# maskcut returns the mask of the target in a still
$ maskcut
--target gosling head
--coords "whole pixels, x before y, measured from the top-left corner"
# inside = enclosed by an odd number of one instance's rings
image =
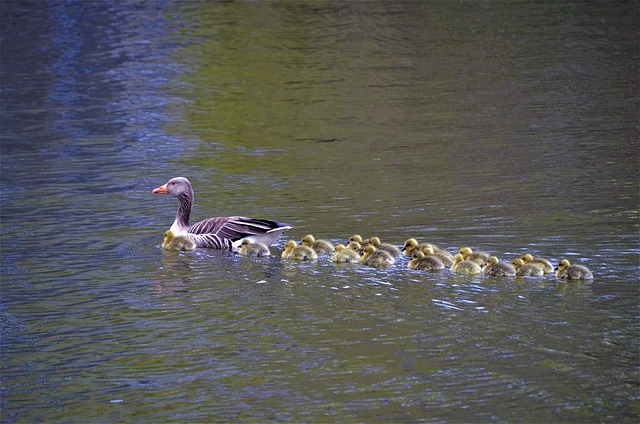
[[[417,240],[414,238],[410,238],[405,241],[403,250],[412,250],[416,248],[419,244]]]
[[[568,268],[571,266],[570,262],[566,259],[562,259],[559,263],[557,267],[557,270],[563,270]]]
[[[532,255],[527,253],[520,258],[522,259],[524,263],[527,263],[533,260],[533,256]]]
[[[303,245],[311,247],[315,242],[315,239],[313,235],[309,234],[302,237],[301,242],[302,246]]]

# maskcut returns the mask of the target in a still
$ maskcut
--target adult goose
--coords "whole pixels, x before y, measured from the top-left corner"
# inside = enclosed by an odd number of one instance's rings
[[[269,246],[286,230],[295,228],[291,225],[269,220],[248,218],[240,216],[209,218],[192,225],[188,224],[194,202],[194,194],[191,184],[187,178],[181,177],[171,178],[166,184],[154,189],[151,193],[158,194],[168,194],[177,198],[179,202],[176,217],[169,230],[176,236],[187,236],[194,240],[197,247],[204,248],[238,250],[245,239],[254,242],[259,242]]]

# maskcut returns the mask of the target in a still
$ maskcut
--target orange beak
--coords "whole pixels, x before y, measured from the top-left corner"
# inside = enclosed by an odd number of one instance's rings
[[[155,194],[168,194],[168,192],[166,184],[164,185],[159,187],[152,190],[152,193]]]

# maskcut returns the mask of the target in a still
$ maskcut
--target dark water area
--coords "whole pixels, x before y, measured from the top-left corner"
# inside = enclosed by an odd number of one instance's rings
[[[637,422],[640,413],[639,270],[640,117],[639,112],[639,8],[635,2],[204,2],[152,1],[145,2],[5,1],[0,4],[0,336],[0,422],[485,422]],[[325,256],[316,262],[292,263],[279,259],[285,242],[309,233],[338,243],[357,233],[401,246],[409,236],[454,251],[466,245],[509,261],[525,253],[587,265],[595,279],[569,283],[550,276],[538,278],[465,277],[408,270],[405,257],[387,269],[335,265]],[[296,225],[273,245],[271,258],[248,259],[225,251],[165,252],[160,247],[163,232],[172,224],[177,201],[150,192],[173,176],[188,176],[197,195],[193,219],[238,214],[287,222]]]

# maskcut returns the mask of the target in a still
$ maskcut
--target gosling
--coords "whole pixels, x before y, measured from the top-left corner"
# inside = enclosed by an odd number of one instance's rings
[[[268,246],[262,243],[258,242],[252,242],[248,239],[244,239],[241,244],[240,248],[237,253],[240,255],[250,257],[263,257],[270,256],[270,250]]]
[[[294,240],[290,240],[285,244],[285,249],[282,254],[282,259],[289,260],[299,260],[297,261],[316,260],[318,257],[314,250],[307,246],[298,245]]]
[[[472,261],[476,263],[480,266],[484,266],[489,258],[490,256],[487,252],[474,251],[469,247],[464,247],[459,250],[459,254],[461,254],[464,260]]]
[[[593,279],[593,275],[591,271],[585,266],[581,265],[571,265],[567,259],[562,259],[559,263],[557,269],[556,276],[557,278],[572,279]]]
[[[377,250],[373,245],[369,245],[364,248],[364,253],[361,259],[361,263],[368,266],[375,267],[383,267],[393,265],[395,261],[392,255],[387,252],[383,250]]]
[[[394,245],[387,243],[382,243],[379,237],[371,237],[369,240],[369,244],[374,246],[378,250],[383,250],[391,254],[394,258],[402,255],[402,251]]]
[[[496,256],[490,256],[487,261],[486,265],[482,269],[483,274],[491,276],[516,276],[516,270],[514,266],[510,263],[500,262]]]
[[[538,266],[542,268],[545,274],[553,272],[554,268],[550,261],[546,259],[537,257],[535,258],[530,254],[527,253],[520,258],[526,264],[530,263],[534,265]]]
[[[357,251],[348,248],[343,244],[339,244],[335,246],[335,251],[331,258],[333,262],[338,263],[360,263],[361,256]]]
[[[196,245],[193,239],[186,235],[182,235],[176,236],[171,230],[167,230],[164,234],[164,240],[163,238],[162,248],[166,250],[175,251],[192,251],[196,249]]]
[[[454,256],[448,252],[444,250],[436,250],[433,245],[425,244],[425,246],[420,249],[426,256],[432,255],[435,256],[442,261],[445,267],[449,268],[453,264],[454,260]]]
[[[408,268],[412,270],[416,270],[435,271],[445,269],[445,266],[441,260],[435,256],[431,255],[427,256],[421,251],[417,251],[414,255],[408,264]]]
[[[529,263],[525,263],[521,258],[517,258],[512,261],[513,266],[516,270],[516,276],[543,276],[544,272],[542,268],[536,265]]]
[[[331,255],[335,250],[333,244],[326,240],[316,240],[313,235],[309,235],[304,236],[301,240],[301,244],[311,248],[315,251],[318,256],[323,255]]]
[[[466,274],[470,275],[481,274],[482,270],[478,264],[474,262],[470,261],[464,260],[462,254],[456,254],[454,257],[454,261],[450,269],[453,272],[459,274]]]

